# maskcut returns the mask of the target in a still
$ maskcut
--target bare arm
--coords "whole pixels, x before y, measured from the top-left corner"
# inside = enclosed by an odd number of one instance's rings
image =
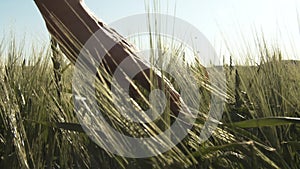
[[[129,56],[135,56],[134,47],[129,44],[123,37],[108,27],[89,13],[87,9],[85,9],[82,1],[76,0],[34,0],[39,9],[46,23],[48,29],[52,36],[56,38],[59,43],[61,48],[65,54],[72,63],[75,63],[80,51],[89,38],[96,32],[101,34],[101,38],[100,41],[105,42],[96,50],[109,50],[106,56],[104,57],[105,63],[111,74],[115,71],[118,66],[123,60]],[[171,87],[169,83],[166,83],[166,88],[169,92],[171,96],[170,106],[172,111],[176,116],[179,113],[180,107],[178,103],[180,98],[179,94]],[[150,75],[150,68],[138,74],[135,78],[136,81],[142,85],[145,89],[150,90],[150,84],[147,79]],[[125,68],[124,72],[129,72],[133,71],[132,68],[138,64],[144,66],[148,66],[136,58],[131,57],[128,67]],[[160,84],[162,84],[163,79],[158,75],[156,74]],[[111,48],[105,44],[112,44],[110,43],[116,44]],[[132,91],[131,95],[134,97],[137,93],[136,91]],[[147,77],[144,76],[145,73]]]

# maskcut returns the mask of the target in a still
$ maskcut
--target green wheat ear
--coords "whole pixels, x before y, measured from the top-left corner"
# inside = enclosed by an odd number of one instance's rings
[[[273,50],[263,41],[256,41],[260,49],[259,56],[250,55],[248,59],[262,58],[261,63],[245,65],[233,64],[234,60],[231,60],[231,64],[226,68],[228,95],[223,118],[212,137],[204,143],[199,144],[199,134],[208,115],[203,109],[199,114],[196,124],[187,137],[177,149],[150,159],[132,159],[115,156],[106,152],[94,143],[89,138],[83,131],[77,119],[72,99],[72,90],[71,81],[74,67],[68,63],[60,60],[60,49],[55,46],[44,45],[42,50],[34,49],[32,53],[26,54],[22,49],[22,43],[19,47],[12,35],[9,41],[0,41],[0,161],[0,168],[24,169],[29,168],[69,168],[140,169],[164,168],[168,169],[237,168],[265,168],[296,169],[300,168],[300,129],[299,125],[300,109],[300,87],[299,61],[286,61],[281,58],[288,58],[279,50]],[[199,85],[203,81],[203,74],[198,69]],[[119,125],[124,122],[115,117],[114,125]],[[155,1],[155,10],[159,12],[159,1]],[[103,106],[107,112],[115,112],[112,108]],[[135,126],[125,125],[123,129],[130,129]],[[233,69],[238,71],[238,81],[236,75]],[[200,86],[205,91],[211,89]],[[238,106],[235,102],[240,101]]]

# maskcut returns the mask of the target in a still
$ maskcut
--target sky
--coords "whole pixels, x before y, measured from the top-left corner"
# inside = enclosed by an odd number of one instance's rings
[[[229,55],[233,55],[236,60],[242,62],[245,55],[249,51],[255,54],[254,39],[256,34],[263,35],[269,45],[277,46],[289,56],[285,59],[300,59],[300,27],[299,20],[300,14],[297,15],[297,9],[300,13],[300,0],[159,0],[161,13],[173,15],[186,21],[197,27],[209,40],[215,47],[216,51],[228,59]],[[37,8],[32,0],[1,0],[0,5],[0,41],[4,38],[6,42],[11,37],[11,33],[16,37],[17,41],[25,41],[26,48],[37,45],[47,43],[49,38],[44,22]],[[85,0],[85,3],[96,16],[108,24],[124,17],[145,12],[145,5],[151,0]]]

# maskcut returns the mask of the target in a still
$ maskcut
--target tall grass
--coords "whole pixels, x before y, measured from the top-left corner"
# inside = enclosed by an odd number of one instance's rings
[[[271,50],[267,48],[265,42],[259,42],[262,61],[259,65],[224,66],[228,84],[228,91],[223,91],[228,98],[223,118],[211,138],[203,143],[199,144],[199,135],[207,118],[209,106],[210,93],[215,91],[205,79],[202,66],[196,61],[190,65],[185,63],[183,55],[183,48],[168,48],[160,38],[151,40],[153,46],[159,47],[161,52],[158,57],[164,58],[165,48],[176,58],[168,60],[156,59],[161,61],[160,65],[176,64],[187,67],[194,75],[203,98],[196,122],[186,138],[174,148],[167,152],[151,158],[135,159],[117,156],[106,151],[93,142],[84,131],[79,123],[76,113],[83,116],[84,113],[76,112],[73,105],[72,76],[74,67],[62,59],[63,55],[54,42],[40,51],[33,51],[31,56],[26,56],[15,44],[14,40],[10,41],[4,53],[4,41],[0,45],[1,72],[0,91],[0,149],[1,155],[0,168],[103,168],[107,169],[124,168],[171,168],[188,168],[192,169],[209,168],[299,168],[300,160],[299,95],[299,87],[300,79],[298,72],[299,62],[283,61],[280,50]],[[109,78],[105,70],[99,69],[100,75],[98,81],[96,98],[99,103],[99,107],[105,114],[107,121],[118,131],[134,137],[152,136],[159,133],[171,124],[175,117],[167,110],[164,115],[159,121],[145,125],[140,125],[125,119],[112,102],[110,90],[101,80]],[[138,91],[145,97],[135,101],[144,109],[150,106],[146,98],[150,95],[142,87]],[[176,87],[176,81],[167,74],[163,75]],[[154,146],[146,143],[147,148],[157,151]],[[116,146],[125,140],[113,140]],[[97,138],[99,144],[105,138]],[[155,78],[151,78],[151,82],[155,83]]]
[[[189,136],[182,142],[182,146],[168,153],[149,159],[130,159],[114,156],[104,151],[90,140],[81,129],[73,109],[70,79],[72,75],[72,67],[61,61],[63,71],[61,81],[61,89],[59,90],[56,80],[55,70],[52,65],[51,59],[53,55],[50,47],[45,51],[37,51],[33,53],[35,59],[29,60],[19,51],[12,40],[6,54],[1,56],[2,67],[1,74],[1,142],[0,146],[1,156],[1,168],[111,168],[205,168],[209,167],[216,168],[246,168],[250,167],[261,168],[299,168],[299,120],[285,118],[269,121],[273,117],[299,117],[299,91],[298,87],[300,79],[297,72],[299,63],[295,61],[281,61],[280,51],[271,51],[264,49],[263,55],[268,57],[258,66],[233,66],[239,76],[235,72],[230,75],[228,67],[228,93],[234,97],[235,90],[242,102],[238,107],[234,99],[228,101],[225,115],[220,126],[209,140],[202,144],[198,144],[197,134],[201,129],[204,119],[200,116]],[[253,124],[253,119],[262,119]],[[240,84],[236,85],[236,79],[240,79]],[[128,128],[130,132],[130,126],[122,126]],[[235,123],[241,121],[245,124]],[[189,162],[181,160],[186,158]],[[61,91],[59,95],[57,91]]]

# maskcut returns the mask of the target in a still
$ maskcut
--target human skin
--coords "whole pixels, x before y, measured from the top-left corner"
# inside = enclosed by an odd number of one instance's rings
[[[133,46],[129,43],[120,35],[115,31],[93,16],[85,6],[82,0],[34,0],[45,21],[48,31],[57,41],[61,49],[68,59],[74,64],[76,63],[78,56],[84,45],[93,34],[96,33],[101,36],[99,47],[97,47],[98,52],[105,50],[107,54],[104,56],[103,61],[105,69],[112,75],[118,67],[119,64],[125,59],[127,60],[128,66],[123,68],[124,72],[129,73],[133,73],[137,65],[138,66],[147,68],[139,73],[134,77],[135,82],[139,84],[150,92],[151,85],[148,79],[149,79],[151,70],[149,66],[142,61],[136,56],[136,52]],[[159,89],[163,87],[170,97],[170,108],[174,115],[178,115],[181,108],[181,101],[179,93],[175,90],[169,82],[161,77],[161,75],[153,73],[157,80]],[[140,97],[138,91],[131,87],[129,95],[134,98]],[[111,48],[108,44],[116,44]]]

